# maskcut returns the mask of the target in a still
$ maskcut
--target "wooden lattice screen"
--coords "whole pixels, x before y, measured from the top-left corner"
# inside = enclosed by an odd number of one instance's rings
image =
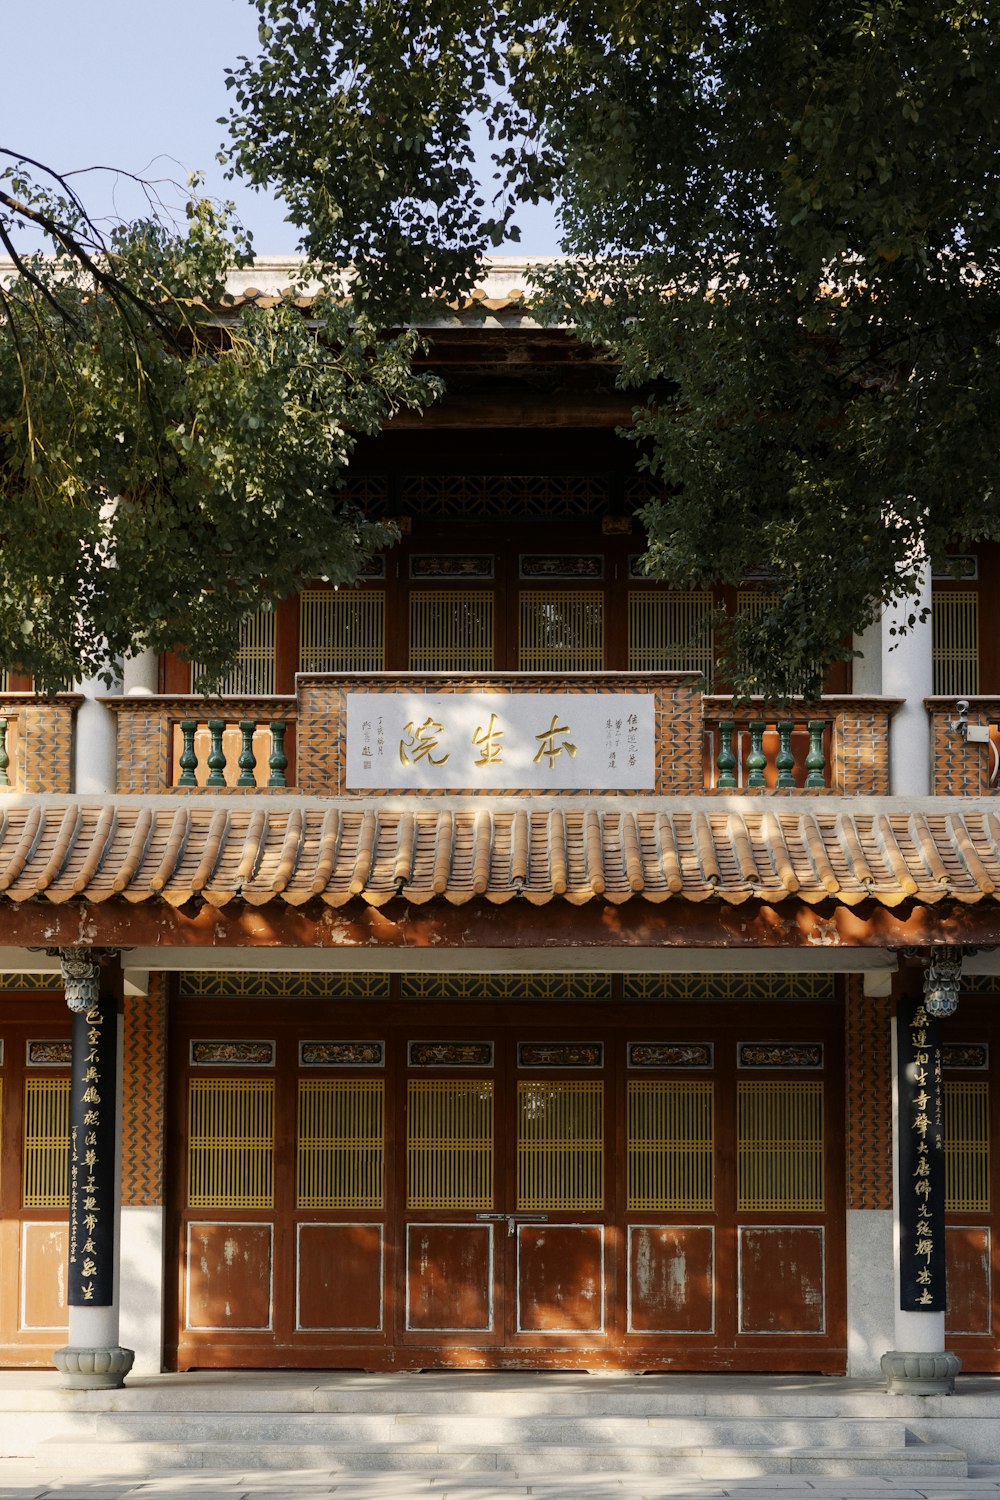
[[[384,1084],[381,1079],[309,1079],[299,1081],[298,1128],[297,1202],[298,1208],[379,1209],[383,1206],[383,1155]]]
[[[932,599],[933,692],[938,695],[969,696],[979,693],[979,596],[975,590],[949,590],[934,591]]]
[[[520,598],[519,670],[555,672],[602,670],[604,665],[604,596],[601,590],[523,590]]]
[[[629,671],[697,671],[703,674],[706,691],[712,692],[713,666],[712,611],[713,603],[711,591],[635,590],[629,592]]]
[[[240,628],[240,643],[237,656],[230,671],[217,688],[217,692],[224,695],[260,696],[273,694],[275,690],[276,647],[275,640],[275,612],[265,606],[246,618]],[[196,663],[193,667],[193,680],[197,680],[201,668]]]
[[[380,589],[304,589],[300,599],[299,667],[302,672],[376,672],[385,669],[385,591]]]
[[[600,1081],[531,1081],[518,1082],[518,1208],[525,1210],[601,1210],[604,1204],[603,1085]]]
[[[273,1207],[274,1144],[274,1082],[270,1079],[191,1079],[189,1101],[189,1143],[188,1204],[193,1207],[266,1209]]]
[[[628,1207],[633,1210],[712,1211],[714,1207],[714,1087],[711,1081],[630,1081],[628,1088]]]
[[[740,1082],[738,1086],[738,1208],[745,1211],[822,1211],[824,1207],[823,1158],[823,1084],[819,1082],[761,1082]]]
[[[493,1083],[488,1080],[413,1079],[409,1081],[407,1149],[408,1179],[407,1203],[410,1208],[467,1209],[490,1209],[493,1204],[493,1142],[494,1100]]]
[[[70,1080],[66,1078],[29,1078],[25,1083],[23,1149],[23,1207],[28,1208],[62,1208],[68,1205],[68,1167]]]
[[[944,1087],[945,1204],[947,1210],[969,1213],[990,1212],[989,1168],[990,1164],[988,1085],[986,1081],[970,1082],[945,1082]]]
[[[410,605],[409,668],[414,671],[471,672],[492,670],[494,662],[494,597],[491,591],[428,589],[412,592]]]

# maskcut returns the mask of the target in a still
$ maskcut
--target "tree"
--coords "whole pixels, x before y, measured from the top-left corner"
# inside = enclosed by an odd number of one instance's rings
[[[620,359],[622,384],[636,391],[636,456],[664,485],[664,496],[646,508],[649,570],[678,586],[736,581],[765,568],[775,602],[758,617],[730,621],[730,673],[738,687],[782,695],[791,686],[816,687],[824,668],[891,598],[913,597],[924,558],[1000,535],[996,490],[1000,96],[996,89],[1000,42],[995,6],[958,0],[758,0],[753,5],[685,0],[565,0],[386,5],[379,0],[259,0],[261,52],[231,73],[234,166],[254,182],[280,186],[312,260],[326,272],[356,266],[355,296],[377,322],[396,323],[426,295],[468,291],[482,254],[509,232],[521,201],[554,198],[569,262],[539,271],[549,314],[573,318],[582,336]],[[493,135],[496,197],[487,209],[477,183],[470,120],[479,114]],[[652,379],[672,394],[649,399]]]
[[[435,383],[412,375],[413,336],[379,339],[365,318],[323,296],[312,302],[306,315],[293,304],[233,307],[225,289],[226,270],[249,261],[249,242],[231,226],[226,210],[192,196],[181,230],[154,216],[101,235],[68,181],[11,152],[0,176],[0,243],[14,263],[0,287],[0,662],[33,675],[37,687],[48,692],[98,674],[110,683],[123,656],[181,645],[210,687],[236,653],[241,620],[263,603],[276,601],[316,576],[350,584],[372,552],[392,541],[392,527],[354,512],[341,498],[345,470],[358,435],[375,431],[396,408],[433,400]],[[47,254],[19,250],[33,231]]]

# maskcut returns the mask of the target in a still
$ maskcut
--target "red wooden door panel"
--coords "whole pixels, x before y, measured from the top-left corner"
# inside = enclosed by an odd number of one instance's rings
[[[713,1225],[675,1225],[633,1224],[628,1227],[628,1333],[671,1335],[712,1334],[715,1326],[715,1230]]]

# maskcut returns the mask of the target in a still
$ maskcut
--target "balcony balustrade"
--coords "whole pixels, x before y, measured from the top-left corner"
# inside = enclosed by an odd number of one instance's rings
[[[889,794],[889,721],[900,700],[873,696],[827,695],[811,703],[799,699],[778,706],[755,698],[738,702],[720,695],[706,695],[702,700],[704,728],[704,789],[722,793],[880,795]]]
[[[347,715],[355,694],[440,694],[564,692],[571,708],[574,694],[652,694],[656,772],[641,788],[661,795],[884,796],[889,794],[889,721],[900,700],[860,695],[838,695],[781,705],[700,693],[696,674],[596,674],[584,681],[516,675],[438,679],[434,676],[301,674],[295,696],[204,698],[195,695],[107,696],[100,700],[116,718],[118,793],[350,795],[365,788],[348,782],[345,749]],[[73,715],[82,698],[68,693],[48,702],[26,693],[0,693],[0,792],[71,792]],[[944,795],[987,795],[1000,788],[1000,698],[970,700],[969,723],[989,726],[990,742],[974,743],[947,726],[957,717],[955,699],[928,700],[935,745],[934,792]],[[457,792],[488,791],[475,785],[454,787]],[[576,791],[592,782],[566,783]],[[448,790],[439,782],[430,790]]]
[[[343,759],[345,716],[352,694],[392,691],[462,695],[463,691],[531,692],[541,690],[535,677],[444,679],[302,674],[295,697],[205,699],[192,695],[102,699],[117,717],[119,792],[276,792],[290,790],[322,795],[349,793]],[[888,722],[897,700],[842,695],[778,706],[757,699],[736,703],[729,697],[701,695],[694,673],[633,677],[599,673],[572,692],[653,692],[657,705],[658,773],[656,790],[665,795],[734,794],[769,795],[888,795]]]
[[[207,699],[190,694],[186,696],[105,697],[101,700],[116,716],[118,738],[117,790],[121,792],[281,792],[294,785],[294,728],[298,712],[294,697],[232,698]]]

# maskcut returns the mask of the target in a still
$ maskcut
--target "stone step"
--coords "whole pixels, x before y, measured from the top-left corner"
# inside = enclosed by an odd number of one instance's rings
[[[197,1413],[234,1412],[361,1414],[480,1414],[485,1417],[559,1416],[582,1417],[626,1416],[810,1420],[831,1417],[912,1421],[930,1416],[996,1420],[1000,1413],[1000,1387],[960,1380],[961,1398],[888,1396],[882,1385],[829,1378],[712,1376],[664,1374],[616,1377],[548,1372],[542,1375],[479,1374],[329,1374],[325,1372],[242,1372],[224,1377],[201,1373],[135,1378],[121,1390],[68,1392],[43,1375],[0,1371],[0,1426],[27,1412],[112,1411]]]
[[[641,1415],[590,1417],[563,1417],[550,1414],[490,1417],[457,1413],[442,1415],[423,1413],[338,1414],[224,1411],[181,1414],[177,1412],[62,1413],[58,1435],[71,1442],[76,1439],[142,1442],[323,1444],[333,1447],[346,1444],[444,1444],[472,1447],[488,1446],[561,1445],[690,1448],[795,1447],[890,1450],[905,1446],[905,1424],[899,1421],[822,1418],[818,1419],[665,1417]]]
[[[757,1445],[722,1447],[658,1444],[634,1447],[563,1444],[466,1445],[418,1442],[371,1445],[330,1445],[325,1443],[134,1441],[124,1440],[68,1440],[57,1436],[39,1444],[35,1453],[39,1468],[103,1474],[145,1474],[181,1470],[213,1469],[240,1472],[292,1469],[348,1473],[404,1471],[447,1474],[495,1472],[542,1475],[576,1472],[609,1472],[691,1474],[715,1477],[779,1474],[891,1477],[966,1477],[968,1468],[964,1453],[948,1446],[917,1443],[894,1449],[765,1446]]]

